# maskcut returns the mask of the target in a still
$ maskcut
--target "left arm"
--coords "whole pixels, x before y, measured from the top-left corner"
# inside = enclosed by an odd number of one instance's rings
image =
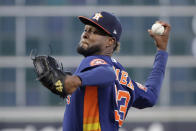
[[[71,75],[66,78],[65,80],[66,90],[69,93],[67,94],[72,94],[78,87],[85,86],[101,85],[113,82],[116,78],[116,76],[112,68],[108,65],[103,65],[87,70],[83,72],[81,72],[71,76]]]

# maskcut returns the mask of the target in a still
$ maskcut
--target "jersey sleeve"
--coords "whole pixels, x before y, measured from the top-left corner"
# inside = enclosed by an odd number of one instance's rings
[[[82,86],[97,86],[107,84],[114,82],[116,78],[115,73],[111,65],[108,64],[104,59],[98,58],[92,56],[86,59],[81,63],[80,67],[81,67],[80,71],[79,71],[74,75],[76,75],[80,78],[82,82]]]
[[[168,55],[168,53],[164,51],[158,51],[155,57],[155,61],[154,62],[152,71],[147,79],[147,80],[145,83],[145,85],[143,85],[139,83],[132,81],[134,86],[134,96],[133,107],[140,108],[140,109],[153,106],[156,102],[158,98],[160,90],[162,83],[164,77],[165,71]]]

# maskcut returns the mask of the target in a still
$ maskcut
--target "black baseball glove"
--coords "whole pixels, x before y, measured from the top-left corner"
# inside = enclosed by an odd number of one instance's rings
[[[63,72],[63,70],[54,58],[50,56],[34,56],[36,57],[31,60],[33,60],[34,68],[35,66],[35,71],[37,75],[37,80],[39,80],[42,84],[44,86],[54,93],[58,95],[63,98],[65,98],[67,95],[64,83],[65,80],[67,75],[71,75],[71,73],[67,72]]]

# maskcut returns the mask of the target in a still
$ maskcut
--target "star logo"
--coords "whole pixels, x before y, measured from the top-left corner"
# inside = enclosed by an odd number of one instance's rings
[[[100,18],[104,17],[100,14],[102,13],[95,13],[94,17],[91,19],[96,19],[98,22],[99,18]]]

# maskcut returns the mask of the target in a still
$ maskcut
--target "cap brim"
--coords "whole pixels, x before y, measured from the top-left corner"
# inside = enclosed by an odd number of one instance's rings
[[[78,16],[79,20],[86,25],[91,25],[98,28],[102,30],[108,34],[110,35],[112,34],[103,27],[97,23],[90,19],[86,17],[82,16]]]

